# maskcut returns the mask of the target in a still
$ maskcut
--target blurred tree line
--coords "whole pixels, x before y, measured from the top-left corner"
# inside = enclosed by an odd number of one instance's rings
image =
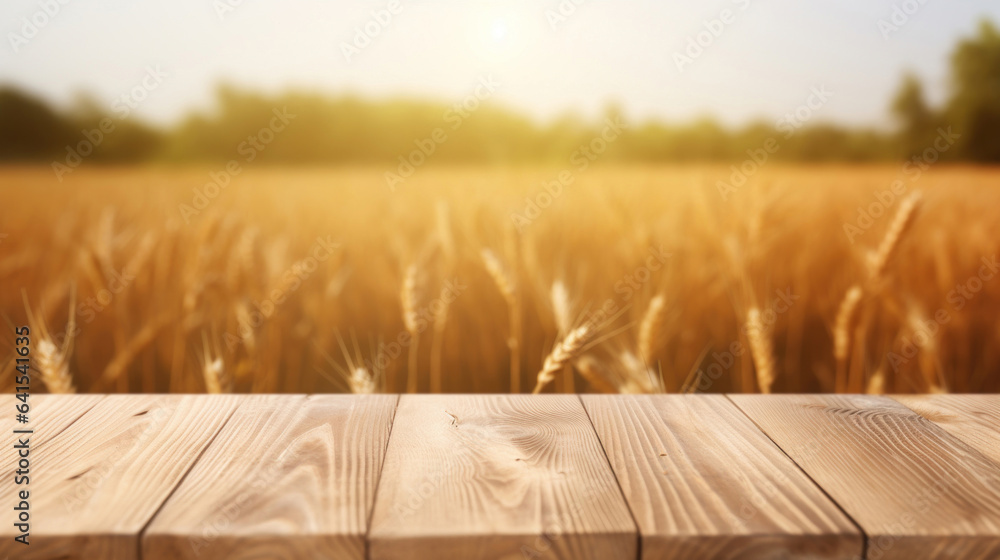
[[[375,101],[352,96],[330,97],[318,94],[296,92],[270,97],[225,86],[217,92],[217,109],[209,114],[194,114],[171,128],[157,128],[133,118],[119,118],[86,99],[72,110],[60,112],[27,93],[8,87],[0,89],[0,160],[65,161],[75,154],[96,161],[222,161],[386,163],[422,157],[434,161],[496,163],[567,160],[579,156],[581,149],[600,147],[600,159],[650,162],[697,160],[722,161],[742,160],[765,145],[778,146],[768,157],[794,161],[871,161],[920,156],[948,126],[961,135],[957,146],[942,157],[979,162],[1000,162],[1000,33],[992,23],[982,22],[976,35],[961,40],[951,56],[950,98],[940,109],[928,106],[921,83],[912,75],[907,75],[890,107],[900,127],[894,132],[811,123],[794,131],[777,123],[759,122],[732,131],[707,118],[683,125],[658,122],[630,123],[610,141],[593,143],[620,119],[616,107],[607,108],[605,118],[593,123],[568,115],[542,126],[518,113],[485,102],[446,104],[402,99]]]

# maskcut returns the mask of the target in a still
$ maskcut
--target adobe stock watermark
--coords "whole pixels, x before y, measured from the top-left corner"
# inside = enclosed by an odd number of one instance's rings
[[[212,6],[221,23],[223,22],[228,14],[235,12],[237,8],[241,7],[245,2],[245,0],[213,0]]]
[[[946,128],[939,128],[937,136],[931,146],[927,147],[920,155],[914,156],[902,166],[902,172],[905,177],[893,181],[888,188],[873,192],[874,201],[865,206],[856,207],[857,217],[854,223],[844,222],[842,226],[845,234],[851,244],[855,244],[856,239],[871,229],[876,220],[886,215],[891,206],[908,190],[909,184],[915,182],[921,178],[924,172],[940,159],[941,155],[949,150],[957,141],[961,135],[952,131],[950,126]]]
[[[105,287],[98,290],[96,294],[77,304],[75,313],[79,318],[72,326],[54,336],[53,340],[58,347],[62,347],[67,339],[72,339],[79,335],[85,326],[93,322],[99,314],[109,307],[117,296],[125,292],[135,279],[138,271],[127,265],[120,272],[112,270]]]
[[[747,349],[740,340],[735,340],[722,352],[712,352],[711,361],[707,367],[698,369],[695,376],[696,384],[693,392],[703,392],[709,390],[715,382],[735,364],[737,359],[743,356]],[[793,294],[790,287],[783,290],[775,290],[775,297],[761,314],[761,328],[769,330],[775,325],[779,316],[789,311],[800,296]],[[743,336],[749,336],[749,327],[745,324],[742,328]]]
[[[561,25],[568,21],[573,16],[578,12],[578,8],[590,0],[562,0],[553,8],[547,8],[544,13],[546,19],[550,27],[553,31],[557,31]]]
[[[952,311],[960,311],[984,289],[986,283],[992,281],[1000,271],[1000,262],[994,254],[991,258],[983,257],[977,273],[955,287],[946,294],[946,301],[951,304],[952,310],[941,307],[929,318],[919,321],[918,327],[913,329],[912,336],[901,337],[898,348],[888,353],[886,357],[893,371],[897,372],[912,359],[916,357],[919,350],[932,345],[935,338],[942,327],[950,322],[952,318]]]
[[[387,343],[380,343],[376,355],[370,359],[364,359],[364,364],[368,371],[384,371],[413,343],[413,335],[422,335],[434,322],[437,316],[444,312],[468,287],[460,278],[456,277],[444,282],[438,297],[426,305],[416,310],[414,315],[416,328],[414,334],[406,329],[401,330],[395,339]]]
[[[895,545],[901,536],[919,533],[921,525],[918,521],[918,515],[926,514],[932,507],[936,506],[955,484],[960,482],[953,475],[946,478],[932,480],[929,485],[921,488],[906,500],[910,509],[904,510],[894,522],[890,523],[882,530],[880,535],[873,535],[869,537],[867,551],[864,559],[860,556],[854,556],[852,560],[881,560]]]
[[[210,181],[202,186],[193,188],[193,198],[189,204],[181,203],[177,207],[186,225],[188,224],[204,210],[228,187],[234,177],[242,173],[243,169],[239,160],[231,158],[222,170],[209,172]],[[296,115],[288,112],[287,106],[280,110],[276,108],[272,109],[272,117],[266,127],[262,127],[256,134],[249,136],[237,146],[237,151],[241,156],[244,164],[253,162],[275,139],[278,133],[284,131],[291,121],[295,119]]]
[[[395,502],[391,509],[393,515],[386,523],[401,523],[418,513],[444,483],[447,477],[445,471],[436,469],[433,473],[423,474],[419,483],[414,487],[406,487],[406,500],[402,502]]]
[[[96,128],[81,130],[83,139],[74,146],[66,146],[66,155],[63,162],[54,161],[51,165],[58,180],[62,183],[64,174],[70,173],[80,166],[85,158],[89,156],[117,129],[116,118],[120,121],[127,119],[137,107],[149,97],[150,93],[158,88],[169,75],[157,65],[145,67],[146,73],[140,81],[127,92],[122,94],[111,103],[110,108],[115,117],[105,117],[100,120]]]
[[[620,117],[605,119],[603,130],[587,143],[579,146],[571,155],[569,159],[570,167],[564,169],[558,173],[555,179],[543,183],[541,190],[525,198],[523,211],[511,213],[510,218],[518,231],[522,232],[541,216],[542,212],[552,206],[564,193],[567,187],[571,186],[576,180],[576,173],[580,173],[585,171],[606,152],[609,146],[620,138],[627,127]]]
[[[717,39],[723,34],[728,27],[735,23],[740,12],[744,12],[751,6],[751,0],[731,0],[731,3],[739,7],[739,13],[730,8],[723,8],[717,17],[703,21],[704,29],[692,36],[688,36],[686,44],[683,50],[674,51],[672,57],[678,72],[683,73],[686,66],[690,66],[696,60],[704,54],[705,50],[712,46]]]
[[[340,47],[347,63],[351,64],[356,56],[360,55],[364,49],[368,48],[378,36],[390,26],[396,16],[403,12],[404,6],[400,0],[390,0],[385,7],[370,12],[371,18],[362,25],[355,28],[355,33],[350,41],[342,41]]]
[[[397,188],[413,175],[419,167],[426,163],[436,152],[439,147],[449,140],[448,131],[443,127],[437,127],[426,137],[414,140],[415,149],[408,154],[398,156],[396,169],[385,172],[384,177],[389,190],[396,193]],[[459,130],[467,119],[486,101],[493,96],[502,84],[494,78],[492,73],[479,78],[478,82],[471,93],[445,110],[442,116],[443,121],[449,126],[451,133]]]
[[[592,331],[597,331],[619,316],[621,312],[629,306],[632,299],[653,277],[655,273],[661,270],[672,256],[672,253],[666,252],[662,245],[649,248],[642,264],[620,278],[614,285],[614,290],[618,298],[610,297],[605,300],[583,319],[581,325],[588,325]]]
[[[929,0],[905,0],[899,3],[893,3],[891,11],[888,16],[877,21],[877,26],[884,40],[888,41],[893,34],[897,32],[911,20]]]
[[[69,481],[71,485],[66,491],[61,493],[61,499],[67,512],[76,513],[81,510],[93,495],[113,473],[118,464],[133,450],[143,448],[143,443],[153,436],[171,415],[171,411],[156,405],[142,415],[146,425],[131,444],[127,446],[114,447],[105,459],[81,475]]]
[[[8,41],[12,50],[16,54],[33,39],[59,15],[70,0],[40,0],[36,3],[40,8],[28,16],[23,17],[18,21],[19,25],[17,32],[8,32]]]
[[[333,240],[329,234],[326,238],[318,237],[311,246],[308,256],[296,262],[281,275],[278,285],[269,290],[264,299],[252,302],[254,309],[245,316],[238,319],[237,335],[227,331],[223,338],[228,351],[232,353],[241,343],[246,343],[253,338],[253,333],[277,312],[279,308],[318,268],[319,264],[328,260],[342,244]]]
[[[723,201],[728,201],[730,195],[735,193],[746,184],[747,180],[755,174],[765,165],[772,155],[776,154],[781,148],[781,141],[774,137],[770,137],[759,147],[746,150],[747,157],[742,163],[730,167],[731,172],[728,183],[721,180],[717,181],[716,187]],[[836,93],[824,86],[813,86],[805,102],[792,111],[788,112],[776,121],[775,126],[776,130],[782,133],[782,140],[788,140],[821,110]]]
[[[288,449],[261,466],[252,479],[241,491],[228,502],[216,511],[212,517],[202,522],[199,535],[189,537],[188,542],[195,556],[201,556],[223,532],[233,524],[256,498],[267,493],[274,483],[287,475],[290,466],[296,466],[302,454],[299,447]]]

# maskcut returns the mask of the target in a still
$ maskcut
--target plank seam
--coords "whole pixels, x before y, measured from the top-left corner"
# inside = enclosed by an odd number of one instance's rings
[[[397,394],[396,401],[390,421],[389,430],[383,450],[383,457],[379,467],[379,471],[372,497],[371,505],[367,517],[367,521],[365,529],[364,546],[365,547],[364,556],[366,560],[371,560],[371,542],[370,535],[377,497],[381,484],[382,477],[384,476],[384,465],[388,452],[388,448],[395,426],[395,419],[402,396],[403,395]]]
[[[589,423],[599,444],[607,465],[611,473],[614,478],[620,494],[632,521],[636,537],[636,542],[637,560],[642,560],[642,535],[635,514],[624,493],[621,483],[615,470],[610,461],[606,447],[597,430],[589,411],[579,392],[576,396],[587,417]]]
[[[788,454],[766,431],[735,401],[734,401],[727,392],[725,396],[765,437],[795,465],[834,506],[852,523],[859,532],[862,538],[862,549],[860,557],[863,560],[867,560],[868,556],[869,540],[869,536],[860,523],[855,520],[803,467]]]
[[[136,556],[137,560],[142,560],[143,556],[142,552],[144,538],[149,527],[172,497],[182,485],[188,476],[203,457],[207,451],[235,415],[237,411],[243,407],[250,399],[242,398],[240,403],[234,407],[216,432],[206,444],[185,472],[157,508],[137,534],[137,552]]]

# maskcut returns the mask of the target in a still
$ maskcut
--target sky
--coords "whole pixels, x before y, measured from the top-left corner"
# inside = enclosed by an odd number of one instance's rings
[[[597,116],[612,101],[630,118],[684,121],[710,115],[729,125],[780,118],[808,101],[813,87],[830,92],[819,117],[848,124],[883,126],[889,122],[887,108],[905,70],[922,77],[933,103],[946,96],[948,57],[958,39],[973,33],[983,16],[1000,23],[1000,3],[995,0],[709,0],[680,2],[660,0],[324,0],[159,0],[5,0],[0,6],[0,83],[13,84],[66,107],[83,91],[107,107],[146,81],[141,101],[135,100],[135,114],[158,123],[171,123],[194,109],[210,110],[217,85],[222,82],[273,93],[293,88],[335,94],[350,93],[375,97],[414,96],[457,104],[473,93],[484,79],[496,84],[489,98],[544,122],[570,112],[587,117]]]

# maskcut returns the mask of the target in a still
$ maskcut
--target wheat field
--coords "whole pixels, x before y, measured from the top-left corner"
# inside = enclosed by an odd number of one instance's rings
[[[220,169],[80,168],[60,183],[48,167],[8,167],[0,170],[0,309],[10,325],[31,324],[37,371],[50,392],[886,392],[997,392],[1000,388],[1000,278],[995,278],[1000,229],[1000,171],[964,167],[916,168],[773,165],[735,186],[728,166],[602,167],[575,174],[556,168],[427,167],[390,190],[381,168],[253,168],[229,178],[224,189],[207,186]],[[4,384],[11,385],[13,337],[3,341]]]

